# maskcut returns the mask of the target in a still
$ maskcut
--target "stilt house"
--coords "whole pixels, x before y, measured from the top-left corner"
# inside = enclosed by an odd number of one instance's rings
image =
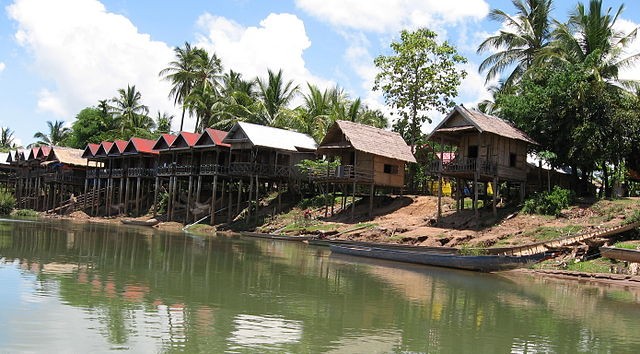
[[[479,191],[479,182],[484,182],[484,189],[490,181],[493,187],[493,198],[494,214],[496,199],[499,193],[499,184],[504,181],[519,185],[521,200],[524,196],[528,169],[526,158],[530,145],[537,144],[531,138],[508,122],[502,119],[460,106],[456,106],[431,133],[428,139],[440,145],[441,153],[447,151],[455,153],[455,158],[447,163],[439,159],[435,159],[426,167],[442,181],[442,177],[448,177],[456,180],[456,196],[460,201],[466,181],[472,181],[471,190],[473,191],[474,205],[477,214],[477,203]],[[438,219],[441,213],[439,197]]]

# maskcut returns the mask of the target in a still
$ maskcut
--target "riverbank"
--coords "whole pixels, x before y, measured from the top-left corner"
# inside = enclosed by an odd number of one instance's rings
[[[251,227],[249,223],[241,220],[224,228],[229,231],[248,230],[256,232],[291,236],[298,235],[310,235],[329,240],[347,240],[435,247],[479,248],[510,247],[546,241],[570,235],[599,230],[626,223],[640,207],[640,198],[591,201],[585,200],[563,211],[559,217],[521,214],[516,208],[499,208],[498,217],[494,217],[490,208],[480,209],[478,225],[473,210],[456,211],[453,199],[444,198],[441,223],[435,224],[436,198],[427,196],[397,196],[376,198],[373,217],[367,217],[368,203],[356,204],[353,210],[348,206],[342,211],[339,205],[333,205],[333,216],[330,207],[292,207],[280,214],[261,217],[266,221],[257,227]],[[600,259],[594,260],[593,250],[597,245],[583,243],[567,248],[562,256],[539,265],[537,271],[547,276],[558,276],[584,278],[575,274],[600,274],[624,277],[624,272],[632,272],[625,263]],[[82,212],[76,212],[66,216],[47,215],[46,217],[61,218],[83,222],[112,223],[120,224],[125,217],[91,217]],[[170,231],[181,231],[185,225],[177,222],[160,222],[155,228]],[[191,230],[203,236],[216,234],[216,228],[206,225],[195,225]],[[639,240],[626,240],[626,246],[640,245]],[[152,215],[135,218],[141,220],[150,219]],[[604,276],[594,277],[597,281],[608,279]],[[624,236],[628,238],[637,238],[637,233]],[[596,240],[602,244],[614,240]]]

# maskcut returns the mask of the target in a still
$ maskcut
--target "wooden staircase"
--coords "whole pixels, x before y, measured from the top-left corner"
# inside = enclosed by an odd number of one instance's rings
[[[98,206],[99,201],[104,199],[106,195],[107,188],[103,188],[98,190],[89,192],[69,199],[62,202],[60,206],[54,208],[46,211],[49,213],[57,213],[64,210],[70,213],[76,211]]]

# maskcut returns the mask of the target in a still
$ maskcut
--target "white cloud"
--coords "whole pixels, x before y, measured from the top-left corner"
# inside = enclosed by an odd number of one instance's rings
[[[0,62],[0,73],[2,73],[6,67],[6,64],[4,62]]]
[[[640,65],[636,64],[634,66],[622,69],[618,76],[622,79],[629,80],[640,80]],[[622,33],[627,34],[640,27],[640,25],[629,20],[619,18],[616,22],[615,29],[622,32]],[[631,55],[640,53],[640,40],[636,39],[626,48],[623,58]]]
[[[158,78],[158,72],[173,59],[172,49],[162,42],[152,40],[149,35],[142,33],[124,16],[108,12],[102,3],[94,0],[63,0],[55,1],[17,0],[7,8],[8,14],[17,24],[16,40],[32,56],[34,69],[53,85],[39,91],[38,110],[52,113],[57,117],[69,120],[84,107],[97,104],[98,100],[116,96],[118,88],[125,88],[128,84],[135,85],[142,94],[143,103],[149,106],[152,113],[158,110],[176,112],[171,101],[167,97],[170,85]]]
[[[313,75],[306,67],[303,55],[304,51],[311,46],[311,42],[306,33],[303,21],[291,14],[271,14],[261,21],[259,26],[244,27],[229,19],[206,13],[198,18],[198,25],[204,33],[199,35],[197,46],[205,48],[211,52],[215,52],[221,59],[226,70],[232,69],[243,74],[244,78],[265,77],[268,69],[275,71],[282,69],[286,80],[292,80],[297,84],[303,85],[307,82],[315,83],[321,87],[327,87],[333,84],[328,81]]]
[[[367,1],[355,0],[296,0],[296,6],[313,16],[334,26],[376,32],[395,32],[404,28],[428,27],[434,29],[444,23],[459,23],[470,18],[479,20],[485,17],[489,11],[489,6],[485,0],[451,0],[447,1],[437,0],[371,0]]]

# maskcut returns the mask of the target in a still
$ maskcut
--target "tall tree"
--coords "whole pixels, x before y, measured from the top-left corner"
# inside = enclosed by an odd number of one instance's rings
[[[1,127],[0,130],[0,149],[2,149],[7,150],[15,147],[15,142],[14,133],[10,128],[6,127]]]
[[[258,96],[263,107],[263,112],[258,118],[258,123],[271,126],[278,126],[283,124],[283,121],[287,120],[288,105],[298,91],[298,86],[291,81],[284,80],[282,69],[275,73],[269,69],[267,80],[257,79],[258,87]]]
[[[197,62],[197,56],[194,49],[189,42],[185,42],[184,48],[178,47],[174,48],[175,60],[170,62],[168,67],[160,71],[159,75],[166,80],[171,82],[172,86],[169,96],[174,98],[174,104],[182,104],[182,112],[180,126],[180,131],[183,131],[184,118],[186,110],[184,103],[185,99],[191,92],[194,86],[195,73]]]
[[[638,81],[632,81],[620,80],[619,75],[620,70],[633,66],[640,57],[640,53],[624,56],[625,51],[635,39],[637,34],[637,28],[627,33],[616,30],[615,26],[618,18],[625,8],[622,4],[613,14],[611,6],[604,11],[601,0],[590,0],[588,10],[581,2],[573,10],[566,24],[558,24],[554,35],[556,39],[552,49],[552,57],[568,62],[586,66],[595,80],[604,81],[610,84],[638,88]]]
[[[165,112],[162,112],[158,111],[156,117],[156,132],[161,133],[170,133],[171,131],[171,127],[174,116]]]
[[[192,115],[196,116],[195,132],[201,131],[203,127],[209,126],[212,122],[212,118],[214,114],[214,103],[220,99],[220,85],[222,65],[220,60],[215,53],[210,55],[206,50],[198,48],[193,49],[194,61],[193,86],[191,91],[184,100],[184,104]]]
[[[400,42],[393,41],[390,46],[394,54],[375,58],[374,63],[379,70],[375,80],[374,90],[381,90],[388,105],[395,109],[399,117],[394,128],[409,140],[413,152],[422,135],[421,130],[422,123],[431,121],[426,112],[432,110],[444,113],[454,105],[452,100],[457,94],[458,87],[462,79],[466,76],[466,72],[456,67],[457,64],[465,63],[466,59],[459,54],[455,48],[446,42],[440,43],[436,41],[437,34],[430,30],[423,28],[412,32],[404,30],[400,33]]]
[[[513,70],[504,81],[504,87],[509,87],[518,81],[529,67],[533,64],[534,60],[544,48],[548,46],[550,41],[551,25],[550,13],[552,6],[552,0],[511,0],[517,11],[513,16],[500,9],[492,9],[489,15],[491,19],[502,23],[506,28],[496,35],[488,37],[479,46],[477,52],[482,53],[489,51],[498,50],[489,56],[480,64],[479,72],[486,72],[486,81],[489,81],[507,69],[513,67]]]
[[[43,145],[52,146],[63,145],[65,141],[69,135],[71,131],[68,127],[64,127],[64,121],[47,121],[48,131],[47,133],[37,132],[34,134],[34,138],[39,139],[36,143],[36,145]]]
[[[142,104],[142,94],[136,89],[135,85],[131,86],[129,84],[126,89],[118,89],[118,96],[114,98],[110,101],[114,104],[111,108],[115,115],[115,117],[118,121],[122,132],[126,129],[151,129],[156,125],[148,115],[149,110],[146,105]]]

